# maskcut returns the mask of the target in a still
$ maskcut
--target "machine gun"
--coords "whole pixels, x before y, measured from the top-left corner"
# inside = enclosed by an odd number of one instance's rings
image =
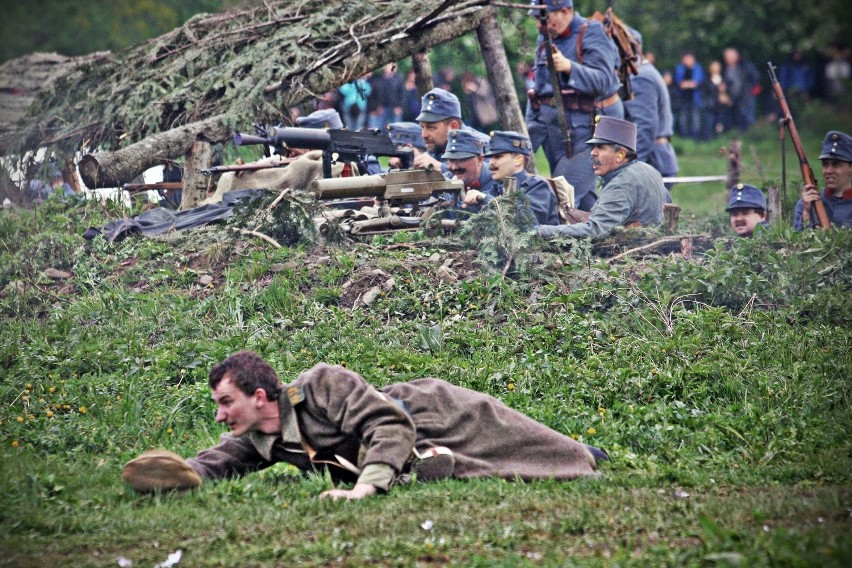
[[[320,200],[349,199],[365,197],[377,198],[383,202],[378,211],[378,216],[342,219],[340,226],[344,232],[354,235],[362,235],[418,229],[431,211],[449,205],[456,200],[446,201],[446,194],[459,194],[463,189],[463,182],[459,180],[446,180],[440,172],[432,169],[416,169],[393,171],[381,174],[341,178],[314,180],[308,189]],[[413,204],[413,209],[403,210],[400,205]],[[420,211],[423,204],[429,205],[426,210]],[[399,208],[391,212],[392,207]],[[322,224],[319,230],[325,230]]]
[[[343,129],[313,129],[309,128],[254,125],[258,135],[237,133],[233,141],[238,145],[262,144],[273,147],[281,154],[285,154],[288,148],[323,150],[323,178],[332,178],[331,167],[334,162],[355,162],[361,172],[367,171],[365,161],[368,156],[384,156],[400,158],[403,170],[413,166],[413,150],[409,148],[403,149],[397,148],[388,135],[380,130],[364,130],[356,132]]]
[[[430,169],[410,169],[387,172],[380,174],[316,180],[311,183],[309,189],[319,200],[342,199],[350,199],[360,197],[372,197],[381,199],[392,207],[408,204],[418,204],[432,197],[440,198],[442,193],[453,193],[457,194],[463,190],[464,185],[461,180],[446,180],[439,171]]]

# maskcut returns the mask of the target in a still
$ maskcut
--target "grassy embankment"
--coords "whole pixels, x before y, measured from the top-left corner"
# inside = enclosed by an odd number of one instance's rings
[[[274,251],[265,243],[210,228],[162,239],[130,238],[118,244],[81,241],[82,230],[119,214],[92,204],[0,212],[0,546],[0,566],[115,566],[120,555],[140,566],[151,566],[179,548],[185,552],[179,566],[408,565],[508,566],[733,565],[846,566],[852,556],[850,533],[850,410],[850,232],[795,234],[780,228],[752,241],[725,241],[695,261],[657,260],[611,266],[578,250],[558,252],[562,262],[545,274],[510,274],[510,278],[462,270],[466,253],[448,246],[382,247],[388,238],[324,251],[304,246]],[[188,495],[137,496],[118,479],[122,463],[150,447],[166,447],[186,456],[213,443],[220,432],[205,384],[207,368],[228,354],[245,347],[259,351],[287,378],[320,361],[346,364],[377,385],[432,375],[491,394],[555,429],[607,449],[612,457],[599,480],[568,483],[452,482],[407,486],[366,502],[332,503],[315,498],[329,483],[324,477],[297,478],[284,466],[238,480],[212,483]],[[697,225],[723,226],[724,192],[715,187],[675,189],[675,196]],[[715,143],[682,146],[684,175],[725,171]],[[364,283],[393,276],[396,285],[368,306],[349,309],[344,282]],[[440,282],[436,270],[447,257],[457,259],[458,282]],[[773,169],[772,142],[754,143],[764,168]],[[816,153],[821,133],[808,132],[805,145]],[[69,272],[69,278],[45,277],[47,267]]]

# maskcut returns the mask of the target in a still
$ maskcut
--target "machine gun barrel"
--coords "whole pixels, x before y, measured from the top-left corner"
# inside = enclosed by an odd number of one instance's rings
[[[463,189],[463,183],[459,180],[446,180],[439,171],[428,169],[393,171],[380,174],[340,178],[320,179],[312,182],[309,189],[320,200],[360,197],[379,197],[388,201],[392,204],[403,203],[414,203],[428,199],[435,193],[458,192]]]

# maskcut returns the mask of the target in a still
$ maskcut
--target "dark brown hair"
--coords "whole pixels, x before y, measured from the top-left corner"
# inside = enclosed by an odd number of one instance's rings
[[[235,386],[246,395],[251,396],[259,388],[264,389],[269,400],[277,400],[283,389],[283,384],[272,367],[256,353],[248,350],[243,350],[231,355],[215,366],[210,371],[208,384],[213,391],[227,373]]]

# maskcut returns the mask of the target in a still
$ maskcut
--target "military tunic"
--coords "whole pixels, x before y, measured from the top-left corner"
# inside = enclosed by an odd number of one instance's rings
[[[584,143],[592,137],[594,111],[566,110],[566,119],[571,130],[573,157],[569,159],[565,154],[562,134],[554,101],[543,104],[536,111],[528,101],[526,116],[527,126],[534,152],[542,146],[550,166],[552,177],[562,175],[575,187],[575,199],[579,207],[588,210],[594,202],[595,177],[589,159],[590,148]],[[600,22],[586,19],[576,14],[562,36],[551,41],[567,59],[573,60],[571,74],[559,73],[559,79],[562,89],[572,89],[584,96],[593,98],[599,101],[606,100],[619,91],[619,80],[614,70],[619,64],[618,50],[607,36]],[[535,91],[539,99],[552,98],[553,94],[543,37],[539,35],[535,63]],[[620,118],[624,116],[623,104],[619,100],[613,104],[597,109],[597,113]],[[581,47],[582,63],[577,61],[577,43],[583,28]]]
[[[820,195],[820,198],[825,208],[829,219],[832,225],[836,227],[847,228],[852,228],[852,188],[846,190],[842,196],[838,198],[831,195],[824,189]],[[801,231],[804,227],[802,218],[804,206],[804,202],[800,199],[796,204],[794,216],[794,228]],[[819,220],[812,214],[809,226],[813,227],[819,225]]]
[[[644,226],[659,225],[663,219],[663,207],[668,193],[658,172],[646,163],[636,160],[632,160],[601,177],[602,183],[600,198],[591,211],[588,221],[571,225],[561,225],[553,224],[539,227],[539,234],[544,237],[560,236],[573,237],[599,237],[607,235],[617,226],[638,223]]]
[[[248,433],[239,437],[223,434],[218,445],[202,452],[187,461],[201,477],[211,479],[236,476],[285,461],[304,471],[326,468],[334,480],[372,484],[382,490],[388,490],[398,475],[409,470],[415,454],[440,445],[453,451],[455,462],[453,477],[462,479],[489,476],[525,479],[550,478],[565,480],[594,475],[594,460],[583,445],[511,409],[492,397],[433,378],[425,378],[375,389],[359,375],[342,367],[320,364],[301,374],[285,391],[280,402],[281,434]]]
[[[502,184],[499,183],[492,179],[491,173],[486,162],[484,162],[479,176],[475,183],[465,188],[467,190],[474,189],[483,193],[483,197],[480,203],[475,205],[467,205],[463,210],[475,213],[480,212],[483,206],[502,194]]]
[[[546,179],[539,176],[531,175],[524,170],[511,176],[517,180],[517,187],[529,200],[531,213],[534,215],[537,225],[559,224],[558,209],[558,201],[555,194]]]
[[[676,176],[679,169],[676,155],[670,141],[673,134],[673,117],[668,89],[661,75],[654,65],[645,60],[640,67],[638,75],[630,78],[633,91],[633,100],[624,102],[626,118],[637,125],[637,149],[638,159],[651,165],[664,177]]]

